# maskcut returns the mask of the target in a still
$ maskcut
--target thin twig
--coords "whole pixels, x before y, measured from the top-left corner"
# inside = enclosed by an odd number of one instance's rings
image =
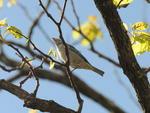
[[[50,21],[51,19],[56,26],[57,26],[60,36],[59,36],[63,43],[64,44],[67,58],[66,64],[65,64],[67,72],[67,76],[74,90],[75,90],[76,96],[78,100],[79,105],[78,112],[79,113],[81,113],[82,108],[83,104],[83,101],[80,96],[79,91],[76,85],[71,76],[71,72],[69,67],[70,65],[69,53],[67,45],[65,42],[65,40],[64,40],[61,28],[61,24],[64,17],[65,10],[67,2],[67,0],[65,0],[63,8],[61,18],[60,16],[60,21],[58,22],[54,19],[52,15],[45,9],[44,5],[43,5],[41,0],[39,0],[40,4],[40,5],[43,9],[47,15],[50,19]]]
[[[52,100],[47,100],[36,98],[30,94],[26,91],[15,85],[5,80],[0,80],[0,88],[3,89],[16,96],[20,99],[24,101],[24,107],[32,108],[33,109],[37,109],[43,112],[58,113],[76,113],[76,112],[68,108],[64,107],[61,105],[57,103]]]
[[[23,12],[26,16],[31,22],[34,21],[33,22],[37,19],[33,20],[32,18],[30,14],[29,13],[29,12],[25,6],[19,2],[18,5]],[[49,41],[49,36],[44,29],[40,23],[38,23],[37,26],[40,30],[44,37]],[[40,15],[40,14],[39,13],[39,15]]]
[[[120,0],[118,4],[117,5],[117,9],[119,6],[123,0]]]
[[[20,69],[18,67],[12,68],[10,69],[0,64],[0,68],[5,71],[8,72],[17,71],[15,70]]]
[[[22,61],[26,63],[29,67],[31,71],[31,74],[35,77],[37,84],[33,94],[34,94],[35,97],[36,95],[38,90],[40,83],[39,85],[39,80],[34,71],[34,68],[32,66],[23,55],[19,50],[19,49],[10,44],[8,44],[8,46],[14,49],[19,55],[22,59]],[[27,80],[26,78],[25,81]],[[23,81],[22,83],[24,83]],[[28,77],[27,76],[27,78],[28,78]]]
[[[42,11],[39,13],[39,14],[32,23],[32,24],[29,30],[28,37],[31,41],[31,37],[33,33],[34,28],[38,25],[41,18],[44,14],[46,12]],[[48,0],[47,4],[45,8],[48,9],[50,5],[51,1],[52,0]]]
[[[146,74],[150,72],[150,67],[146,68],[142,68]]]
[[[75,1],[71,0],[71,4],[72,6],[73,12],[77,21],[78,26],[80,31],[81,31],[81,27],[79,26],[81,26],[80,21],[80,19],[77,13],[74,2]]]
[[[99,105],[102,106],[109,111],[115,113],[125,113],[125,111],[114,103],[114,102],[107,98],[99,92],[98,92],[92,88],[86,83],[82,80],[77,77],[76,75],[72,74],[72,76],[78,87],[81,93],[87,97],[91,99]],[[44,80],[53,81],[59,84],[64,85],[67,87],[72,89],[72,86],[71,86],[69,81],[67,80],[65,75],[66,73],[63,74],[63,73],[58,74],[50,71],[49,70],[39,69],[37,71],[36,69],[37,76],[42,79]],[[24,71],[25,70],[20,70],[20,72],[16,75],[7,80],[7,81],[12,82],[16,81],[17,80],[21,78],[19,77],[27,76],[28,70]]]
[[[79,29],[75,28],[69,20],[64,16],[64,19],[71,28],[75,31],[82,35],[83,38],[87,39],[88,42],[89,40],[90,46],[90,50],[94,53],[98,55],[99,57],[104,59],[116,66],[120,68],[121,67],[119,63],[105,55],[96,50],[92,42],[88,39],[86,35],[84,35],[82,31]],[[62,12],[62,9],[59,4],[56,0],[53,0],[53,2],[57,5],[58,9]],[[76,18],[78,22],[79,21],[78,17],[77,19],[78,15]],[[75,15],[77,15],[77,13],[75,10]]]

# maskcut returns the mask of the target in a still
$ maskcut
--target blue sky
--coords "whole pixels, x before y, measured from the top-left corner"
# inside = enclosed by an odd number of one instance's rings
[[[119,106],[123,109],[128,113],[139,113],[141,112],[140,108],[136,105],[130,97],[129,93],[125,89],[118,81],[117,76],[119,76],[119,80],[121,80],[129,89],[134,98],[136,98],[136,95],[128,79],[124,75],[121,69],[119,69],[106,61],[98,57],[94,54],[89,51],[87,47],[83,47],[77,44],[76,48],[80,49],[81,53],[95,66],[105,71],[105,76],[102,78],[98,76],[93,72],[85,70],[75,70],[74,72],[83,80],[93,88],[115,102]],[[116,51],[111,39],[101,17],[94,4],[93,0],[79,0],[74,2],[75,3],[81,22],[86,22],[88,15],[96,15],[98,18],[98,22],[101,29],[103,33],[103,40],[98,39],[95,43],[95,47],[102,53],[117,61],[118,61]],[[51,99],[67,107],[75,109],[77,108],[77,101],[75,97],[75,93],[71,90],[61,85],[54,82],[44,81],[40,81],[40,88],[38,93],[38,97],[49,100]],[[142,0],[134,0],[134,2],[126,8],[118,10],[121,17],[124,22],[130,25],[135,22],[139,21],[143,21],[150,22],[150,18],[148,12],[150,9],[150,5],[148,5]],[[22,10],[17,6],[9,8],[6,5],[7,0],[5,2],[5,6],[0,10],[0,19],[7,18],[10,25],[14,25],[21,29],[24,34],[27,34],[31,23],[24,15]],[[17,98],[13,95],[3,90],[0,94],[0,105],[1,107],[0,112],[5,113],[27,113],[28,109],[23,107],[23,102]],[[82,95],[82,97],[84,100],[84,104],[82,113],[108,113],[108,111],[94,102],[90,99]],[[44,52],[47,53],[50,47],[54,47],[49,43],[48,43],[41,33],[38,28],[36,28],[33,39],[35,44]],[[38,0],[25,0],[20,2],[28,8],[30,14],[34,19],[38,12],[42,10],[38,3]],[[58,35],[56,28],[45,15],[40,22],[44,28],[47,32],[50,38]],[[65,40],[69,43],[73,42],[71,35],[71,29],[64,22],[62,27]],[[149,57],[149,53],[142,54],[144,55],[137,56],[137,60],[142,67],[147,67],[150,65],[148,61]],[[74,25],[76,25],[75,17],[74,19],[69,3],[65,14]],[[34,88],[35,80],[29,80],[24,86],[25,89],[31,92]],[[10,77],[15,73],[8,73],[0,71],[0,79],[5,79]],[[49,10],[57,19],[59,16],[56,7],[52,5]],[[15,53],[9,48],[5,48],[6,52],[11,55],[12,58],[16,58]],[[24,44],[24,39],[17,41]],[[20,79],[14,83],[19,84]],[[61,3],[64,0],[60,0]]]

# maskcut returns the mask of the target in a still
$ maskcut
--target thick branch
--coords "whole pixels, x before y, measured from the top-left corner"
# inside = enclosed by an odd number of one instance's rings
[[[75,82],[76,80],[77,88],[78,86],[80,92],[84,95],[88,97],[94,101],[95,102],[107,109],[108,111],[116,113],[125,113],[125,111],[124,111],[112,101],[110,100],[100,93],[91,88],[90,86],[83,81],[79,79],[79,78],[74,75],[72,75],[72,76],[74,80]],[[58,74],[45,70],[38,70],[40,69],[36,70],[37,76],[42,79],[53,81],[54,81],[62,85],[66,86],[70,88],[72,88],[69,82],[64,74]],[[17,80],[24,76],[26,76],[28,71],[27,70],[25,71],[22,70],[21,73],[20,73],[13,77],[8,80],[10,82],[15,81],[13,80]],[[49,76],[52,75],[54,76]]]
[[[132,50],[130,40],[128,35],[127,34],[126,30],[125,30],[119,15],[111,0],[94,0],[96,5],[98,9],[101,13],[111,36],[114,43],[117,51],[120,64],[123,69],[124,72],[129,79],[133,86],[136,91],[138,98],[139,102],[146,113],[150,113],[150,86],[147,78],[145,74],[140,67],[136,60]]]
[[[146,0],[148,4],[149,2],[150,4],[150,0]]]
[[[36,109],[37,109],[43,112],[58,113],[76,113],[76,112],[70,109],[64,107],[51,100],[49,101],[37,98],[34,97],[24,90],[19,87],[8,82],[4,80],[0,80],[0,88],[1,88],[13,94],[19,98],[24,100],[24,106],[29,108]]]
[[[73,79],[75,82],[80,92],[86,96],[90,98],[94,101],[100,105],[101,105],[109,111],[111,112],[118,113],[125,113],[125,111],[124,111],[112,101],[107,98],[103,95],[99,93],[95,90],[93,89],[87,84],[83,81],[79,79],[79,78],[72,74],[71,77],[72,75]],[[55,73],[55,76],[49,76],[50,74],[50,72],[45,70],[37,70],[38,75],[39,77],[44,79],[49,80],[55,81],[64,85],[71,88],[71,86],[69,82],[66,78],[64,74],[64,76],[56,75]]]
[[[105,108],[111,112],[112,111],[116,113],[117,112],[121,113],[125,113],[122,109],[110,100],[104,96],[100,93],[96,91],[85,83],[85,82],[81,80],[73,74],[72,73],[73,78],[77,85],[77,88],[78,86],[80,92],[91,99],[95,102],[96,102],[100,105],[101,105]],[[71,88],[71,86],[69,82],[66,78],[64,74],[59,74],[59,75],[50,71],[42,70],[36,70],[36,73],[38,77],[43,79],[48,80],[54,81],[61,84]],[[17,62],[11,59],[7,58],[8,57],[3,54],[0,54],[0,58],[2,61],[2,62],[11,67],[15,67],[19,64]],[[24,76],[28,75],[28,70],[20,70],[20,73],[19,73],[15,76],[9,79],[9,82],[14,82],[14,81],[19,79]],[[55,66],[58,68],[55,68],[63,71],[61,72],[65,71],[63,69],[63,67],[59,66]],[[35,56],[33,52],[31,55]],[[40,59],[41,59],[40,55],[39,58]],[[49,62],[48,60],[47,63]],[[54,76],[49,76],[52,75]]]

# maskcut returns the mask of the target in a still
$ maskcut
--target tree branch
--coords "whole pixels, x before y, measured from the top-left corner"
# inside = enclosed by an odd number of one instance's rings
[[[79,106],[78,108],[78,112],[76,113],[81,113],[83,105],[83,101],[80,95],[80,93],[77,86],[76,87],[76,83],[77,82],[73,81],[71,74],[71,71],[69,65],[70,67],[70,63],[69,52],[68,47],[64,39],[63,34],[61,27],[64,16],[65,11],[67,3],[67,0],[64,1],[63,9],[62,10],[62,14],[59,21],[57,22],[53,16],[47,11],[43,5],[42,1],[40,0],[39,1],[40,5],[43,9],[51,21],[57,26],[59,34],[59,38],[60,38],[65,48],[65,53],[67,57],[67,61],[65,63],[65,68],[67,72],[66,74],[68,79],[69,79],[70,83],[72,86],[76,94],[76,97],[78,101]]]
[[[70,19],[66,19],[68,18],[64,16],[64,19],[69,26],[69,27],[83,36],[83,38],[87,39],[88,42],[89,40],[90,46],[90,50],[97,55],[98,55],[98,57],[102,58],[107,61],[111,63],[115,66],[120,68],[121,67],[119,63],[116,61],[103,54],[96,50],[96,49],[93,44],[87,37],[87,35],[86,37],[82,31],[81,32],[80,25],[79,18],[75,9],[75,7],[72,1],[73,12],[76,18],[79,28],[79,30],[73,26],[73,24],[68,20]],[[56,4],[56,5],[61,13],[62,13],[62,8],[60,6],[59,2],[58,2],[55,0],[52,1]],[[79,43],[81,40],[80,38]]]
[[[0,88],[1,88],[13,94],[19,98],[23,100],[24,100],[24,106],[29,108],[36,109],[37,109],[43,112],[58,113],[76,113],[76,112],[68,108],[66,108],[60,105],[52,100],[50,100],[50,101],[37,98],[35,98],[35,97],[31,95],[27,92],[19,87],[4,80],[0,80]]]
[[[95,4],[96,4],[97,8],[101,13],[108,29],[112,39],[115,45],[116,49],[118,53],[118,57],[120,64],[123,69],[124,72],[129,79],[133,86],[137,94],[139,103],[140,103],[143,109],[146,113],[150,113],[150,86],[147,78],[144,72],[139,65],[136,60],[131,47],[131,43],[128,35],[123,25],[120,17],[116,9],[111,0],[94,0]]]
[[[102,106],[107,110],[111,112],[118,113],[125,113],[125,111],[123,110],[112,101],[111,100],[107,98],[103,95],[92,88],[87,84],[83,81],[78,78],[78,77],[73,74],[70,76],[72,76],[74,81],[76,81],[76,84],[79,89],[80,92],[84,95],[91,99],[98,104]],[[72,89],[72,88],[69,82],[64,74],[57,74],[53,72],[47,71],[49,70],[43,70],[40,69],[36,70],[36,73],[39,78],[45,80],[56,82],[67,87]],[[28,70],[24,71],[26,70],[21,70],[21,72],[7,80],[10,82],[13,82],[19,79],[24,76],[27,76]],[[54,75],[52,76],[49,75]]]
[[[72,74],[71,76],[73,77],[74,81],[76,81],[77,87],[78,87],[80,92],[91,99],[95,102],[102,106],[111,112],[112,111],[116,113],[117,112],[121,113],[125,113],[125,111],[124,111],[118,106],[113,102],[100,93],[96,91],[83,81],[76,76],[77,75]],[[54,81],[61,84],[66,86],[70,88],[71,88],[71,86],[68,80],[66,79],[63,67],[58,65],[54,66],[57,67],[54,69],[58,70],[57,69],[62,71],[61,75],[60,73],[59,75],[54,72],[54,73],[50,71],[42,70],[36,70],[36,75],[40,78],[47,80]],[[18,64],[19,63],[9,58],[5,54],[1,53],[3,54],[0,54],[0,58],[2,62],[8,66],[12,67],[16,67]],[[21,71],[15,76],[14,76],[7,81],[12,82],[21,78],[22,77],[27,75],[28,74],[28,70],[25,70],[23,69],[18,71]],[[28,51],[32,56],[36,56],[38,59],[42,59],[42,56],[36,54],[32,51],[28,50],[30,51]],[[45,63],[47,64],[50,62],[46,60],[45,59]],[[28,49],[27,49],[23,47],[23,49],[29,50]],[[50,75],[55,75],[53,76],[48,76]],[[18,46],[21,47],[22,49],[22,46]]]
[[[28,38],[31,39],[33,32],[35,27],[38,26],[40,20],[43,15],[44,15],[45,11],[42,10],[32,23],[32,25],[30,27],[28,35]],[[45,8],[48,9],[50,5],[51,1],[52,0],[48,0],[47,4]]]
[[[150,4],[150,0],[146,0],[148,4],[149,2]]]

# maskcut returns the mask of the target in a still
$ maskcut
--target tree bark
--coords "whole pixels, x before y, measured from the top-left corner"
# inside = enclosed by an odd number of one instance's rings
[[[150,87],[148,79],[146,75],[142,70],[137,61],[133,53],[130,40],[126,30],[125,29],[122,22],[120,17],[115,6],[113,5],[112,0],[94,0],[95,3],[97,8],[100,12],[109,31],[111,37],[114,43],[118,54],[118,58],[121,66],[125,75],[127,76],[134,88],[136,92],[138,99],[138,100],[141,105],[143,109],[146,113],[150,113]]]
[[[43,112],[58,113],[78,113],[68,108],[62,106],[52,100],[49,100],[49,101],[37,98],[36,98],[24,90],[19,87],[4,80],[0,80],[0,88],[1,88],[15,95],[19,98],[23,100],[24,100],[24,106],[29,108],[36,109],[37,109]]]

